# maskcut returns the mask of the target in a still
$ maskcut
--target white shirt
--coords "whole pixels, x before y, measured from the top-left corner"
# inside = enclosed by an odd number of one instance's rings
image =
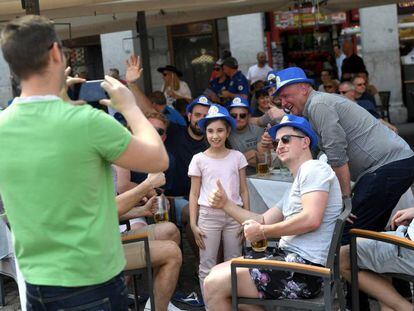
[[[247,78],[250,82],[252,84],[259,80],[266,81],[266,78],[269,71],[273,70],[273,68],[272,68],[266,64],[262,67],[260,67],[256,64],[257,65],[254,65],[249,68],[246,76]]]
[[[342,73],[342,66],[343,60],[347,57],[342,53],[341,52],[340,56],[336,57],[336,64],[337,68],[338,78],[341,79]]]
[[[191,91],[189,87],[186,82],[182,81],[180,81],[179,89],[175,91],[174,92],[179,96],[187,98],[192,98]],[[166,98],[167,104],[172,107],[172,103],[176,100],[172,97],[168,96],[168,92],[169,88],[166,88],[164,92],[164,94]],[[162,87],[162,91],[164,88],[164,84]]]

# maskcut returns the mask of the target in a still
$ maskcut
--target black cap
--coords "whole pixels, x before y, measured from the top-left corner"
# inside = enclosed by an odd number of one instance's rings
[[[223,64],[223,66],[225,66],[229,67],[233,69],[238,69],[238,62],[236,58],[232,57],[227,57],[229,58],[224,59]]]

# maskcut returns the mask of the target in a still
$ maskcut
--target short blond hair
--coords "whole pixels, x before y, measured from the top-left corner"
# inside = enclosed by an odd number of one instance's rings
[[[159,112],[153,111],[154,112],[149,112],[145,113],[145,117],[148,119],[155,119],[159,120],[164,123],[167,128],[169,124],[169,121],[164,114],[163,114]]]

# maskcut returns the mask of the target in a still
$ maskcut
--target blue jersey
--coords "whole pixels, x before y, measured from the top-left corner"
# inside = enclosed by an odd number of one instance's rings
[[[209,84],[208,89],[209,89],[215,93],[218,97],[222,90],[226,90],[228,87],[230,80],[226,78],[223,82],[219,82],[219,78],[214,78],[216,79],[211,80]]]
[[[237,71],[230,79],[229,86],[228,84],[227,90],[232,93],[235,94],[244,95],[248,96],[249,94],[249,84],[247,79],[243,74],[241,71]]]

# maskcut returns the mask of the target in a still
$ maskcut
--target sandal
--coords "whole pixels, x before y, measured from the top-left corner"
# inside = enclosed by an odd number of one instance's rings
[[[201,297],[199,300],[197,293],[195,292],[193,292],[186,296],[182,294],[176,294],[171,298],[175,301],[189,305],[195,307],[202,307],[205,305]]]

